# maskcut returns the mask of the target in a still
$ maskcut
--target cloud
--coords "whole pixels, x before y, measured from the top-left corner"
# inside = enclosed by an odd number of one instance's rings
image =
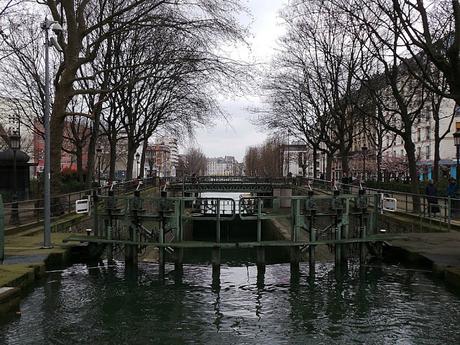
[[[226,95],[221,102],[222,109],[229,115],[229,119],[217,119],[213,127],[197,129],[195,139],[196,143],[208,157],[213,157],[229,155],[235,156],[238,161],[242,161],[247,147],[262,143],[266,137],[266,133],[261,132],[258,127],[249,122],[252,116],[246,108],[256,106],[262,102],[256,97],[237,97],[231,100],[232,95]],[[279,16],[279,12],[284,5],[286,1],[274,0],[249,0],[248,4],[253,16],[252,30],[253,36],[249,41],[252,45],[250,50],[243,46],[236,47],[229,51],[230,57],[251,61],[269,63],[275,51],[278,39],[284,32]],[[250,20],[246,17],[243,22]]]

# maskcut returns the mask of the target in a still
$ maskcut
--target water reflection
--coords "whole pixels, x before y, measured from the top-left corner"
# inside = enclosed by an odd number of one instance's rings
[[[456,331],[460,316],[460,299],[428,278],[423,273],[392,266],[360,267],[356,265],[337,268],[329,264],[317,264],[314,269],[302,264],[297,274],[291,275],[289,264],[267,266],[265,273],[255,267],[246,265],[234,267],[222,266],[218,277],[213,277],[211,266],[184,266],[183,275],[175,271],[173,264],[166,267],[167,274],[161,279],[157,265],[143,264],[136,270],[117,263],[100,266],[75,265],[61,273],[53,273],[24,300],[21,317],[11,317],[0,325],[0,344],[179,344],[183,343],[228,344],[244,343],[259,344],[315,344],[352,343],[381,344],[385,343],[418,344],[460,344],[460,335]]]

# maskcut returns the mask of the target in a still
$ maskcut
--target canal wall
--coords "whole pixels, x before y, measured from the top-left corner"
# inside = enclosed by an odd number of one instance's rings
[[[62,245],[62,240],[70,235],[67,233],[52,233],[52,238],[53,248],[49,249],[40,249],[43,234],[36,234],[18,235],[13,235],[6,237],[6,251],[7,257],[2,265],[0,265],[0,317],[10,311],[18,311],[18,307],[20,300],[34,283],[45,275],[47,270],[57,269],[65,267],[72,261],[73,257],[76,253],[80,258],[85,248],[79,245]]]
[[[460,233],[456,231],[451,232],[423,233],[411,233],[405,234],[404,238],[385,242],[383,248],[384,259],[391,262],[400,262],[404,264],[430,269],[437,277],[442,279],[460,294]]]
[[[268,219],[263,221],[263,230],[266,237],[267,235],[267,240],[283,240],[287,241],[291,240],[291,226],[288,218],[283,218],[281,219]],[[334,253],[330,251],[329,247],[326,245],[317,245],[315,252],[315,257],[316,261],[321,262],[329,262],[334,261]],[[306,231],[301,231],[299,235],[299,241],[308,241],[308,235]],[[308,261],[308,252],[306,251],[301,253],[301,261]],[[286,252],[289,253],[289,249],[285,247]]]

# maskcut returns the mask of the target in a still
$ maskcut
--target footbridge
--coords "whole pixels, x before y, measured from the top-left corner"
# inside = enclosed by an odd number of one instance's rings
[[[195,176],[182,178],[172,179],[168,180],[168,190],[176,192],[192,193],[213,192],[221,192],[262,193],[272,194],[274,190],[290,189],[297,180],[292,178],[285,178],[281,177],[277,178],[249,177],[243,176]]]

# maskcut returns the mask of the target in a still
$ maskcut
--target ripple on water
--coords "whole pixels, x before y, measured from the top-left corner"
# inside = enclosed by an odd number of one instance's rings
[[[106,266],[89,268],[85,265],[75,265],[59,273],[53,273],[24,300],[21,306],[22,315],[0,323],[0,344],[264,344],[459,344],[460,299],[422,273],[385,266],[369,267],[361,271],[353,267],[340,274],[329,264],[317,265],[315,278],[308,277],[308,268],[302,267],[301,276],[291,279],[289,265],[280,264],[267,267],[264,281],[258,280],[256,267],[252,266],[222,267],[220,281],[213,281],[210,266],[185,266],[182,280],[177,280],[174,274],[168,274],[165,280],[158,279],[158,266],[150,264],[142,265],[137,273],[125,269],[121,263],[111,267]]]

